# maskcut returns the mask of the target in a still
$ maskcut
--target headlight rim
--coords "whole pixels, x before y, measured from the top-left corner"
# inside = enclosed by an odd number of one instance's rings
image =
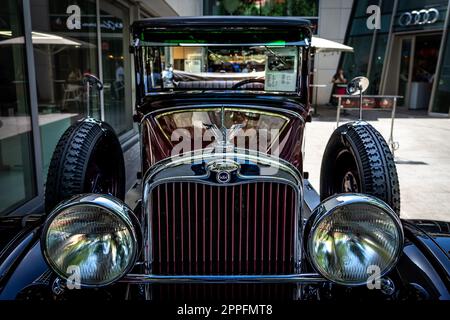
[[[45,261],[52,271],[56,273],[62,279],[67,280],[68,277],[55,266],[47,251],[47,236],[49,228],[51,224],[59,214],[65,210],[81,205],[86,206],[96,207],[107,211],[111,214],[118,218],[125,224],[131,235],[134,246],[133,254],[128,265],[120,275],[107,281],[98,284],[84,283],[81,281],[80,286],[83,288],[96,288],[108,286],[118,281],[129,273],[136,264],[137,259],[141,253],[143,245],[143,237],[141,227],[139,222],[133,211],[121,200],[111,195],[88,193],[90,194],[81,194],[64,201],[57,205],[47,217],[43,225],[40,240],[41,251]],[[108,201],[118,206],[119,212],[103,203],[98,202],[99,198],[104,198]]]
[[[382,277],[388,273],[397,265],[404,247],[404,239],[405,241],[403,226],[399,215],[394,212],[392,208],[383,201],[377,197],[365,194],[353,193],[342,193],[340,194],[332,195],[321,202],[313,211],[311,215],[307,220],[304,228],[303,247],[309,262],[313,269],[328,280],[339,285],[343,285],[349,287],[355,287],[367,284],[367,280],[359,282],[348,282],[340,281],[337,279],[332,279],[320,271],[311,255],[312,250],[311,250],[313,231],[325,218],[330,216],[337,210],[345,206],[361,203],[363,202],[373,204],[381,209],[393,220],[399,235],[399,244],[393,258],[392,262],[381,272],[380,277]],[[342,198],[341,202],[336,199],[340,197]]]

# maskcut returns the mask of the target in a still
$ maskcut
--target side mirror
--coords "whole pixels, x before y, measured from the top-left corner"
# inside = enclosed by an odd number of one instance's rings
[[[356,77],[349,82],[347,86],[346,91],[348,95],[359,95],[365,92],[369,86],[369,80],[365,77]]]

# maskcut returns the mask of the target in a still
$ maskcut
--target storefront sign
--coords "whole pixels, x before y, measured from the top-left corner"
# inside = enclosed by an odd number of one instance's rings
[[[86,17],[76,15],[76,12],[66,18],[60,15],[56,15],[51,17],[51,31],[66,31],[67,29],[72,30],[78,30],[92,32],[96,32],[97,25],[95,17],[90,16]],[[100,27],[102,31],[117,33],[122,33],[124,26],[122,20],[118,18],[107,16],[100,16]]]
[[[429,9],[416,10],[409,12],[405,12],[401,14],[398,21],[401,26],[406,27],[404,26],[419,25],[432,24],[438,21],[440,12],[434,8]]]

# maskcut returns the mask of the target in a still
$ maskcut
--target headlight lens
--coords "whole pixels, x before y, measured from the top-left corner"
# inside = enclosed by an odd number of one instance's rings
[[[42,239],[42,246],[47,262],[58,275],[65,279],[76,280],[77,275],[82,286],[100,286],[112,283],[128,272],[133,265],[137,256],[140,238],[137,234],[138,230],[135,218],[130,209],[119,200],[109,196],[101,195],[83,195],[61,205],[53,211],[46,223]]]
[[[337,283],[347,285],[361,285],[367,283],[368,277],[378,271],[381,277],[394,266],[400,254],[403,244],[403,233],[401,224],[399,219],[392,209],[383,202],[374,197],[352,194],[346,194],[329,198],[319,205],[314,211],[309,224],[310,230],[307,240],[307,250],[311,261],[316,270],[326,278]]]

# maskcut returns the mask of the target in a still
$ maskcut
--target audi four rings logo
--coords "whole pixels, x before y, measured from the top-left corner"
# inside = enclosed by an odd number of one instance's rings
[[[399,24],[402,26],[419,25],[432,24],[436,22],[439,18],[439,11],[433,7],[429,9],[416,10],[409,12],[404,12],[399,18]]]

